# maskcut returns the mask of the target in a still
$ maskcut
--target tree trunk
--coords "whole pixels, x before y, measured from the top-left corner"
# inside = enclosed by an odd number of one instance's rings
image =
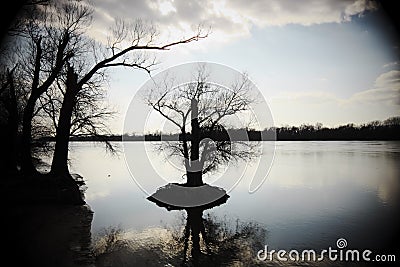
[[[36,101],[38,97],[33,92],[27,102],[27,104],[24,110],[23,118],[23,122],[21,146],[21,165],[22,171],[25,175],[30,176],[34,175],[38,173],[33,163],[32,154],[32,122],[35,105]]]
[[[80,90],[77,86],[77,76],[72,67],[68,67],[66,86],[66,90],[60,112],[56,134],[56,142],[52,162],[50,174],[58,187],[59,193],[59,197],[58,201],[69,204],[77,204],[79,205],[84,204],[83,196],[78,185],[69,173],[68,162],[68,156],[69,140],[72,114],[75,103],[76,94]]]
[[[198,101],[192,98],[191,109],[192,109],[191,114],[191,126],[192,130],[191,135],[191,139],[190,168],[187,172],[187,184],[190,186],[199,186],[203,185],[202,176],[202,170],[199,158],[200,131],[198,119]]]
[[[11,173],[16,173],[17,169],[17,146],[18,124],[18,112],[17,105],[16,96],[13,77],[12,72],[8,71],[9,87],[9,92],[8,125],[8,144],[9,154],[6,161],[8,170]]]
[[[67,75],[66,90],[63,101],[58,122],[56,133],[56,138],[55,148],[52,161],[51,170],[52,175],[69,175],[68,162],[68,156],[69,140],[72,114],[75,102],[76,95],[78,91],[77,84],[77,76],[74,72],[73,68],[69,66]]]
[[[1,140],[4,140],[3,148],[1,152],[1,155],[4,160],[0,162],[0,169],[5,172],[12,175],[11,178],[17,171],[17,147],[18,121],[18,114],[16,98],[14,83],[13,72],[14,69],[12,70],[7,69],[7,79],[0,89],[1,101],[5,108],[5,120],[0,121],[2,130],[0,132]],[[5,175],[6,178],[10,176]]]

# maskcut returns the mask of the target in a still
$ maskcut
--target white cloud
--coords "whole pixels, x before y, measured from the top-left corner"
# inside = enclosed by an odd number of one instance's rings
[[[389,117],[400,115],[400,70],[393,70],[384,73],[377,77],[372,88],[354,94],[347,98],[339,97],[332,93],[324,91],[283,92],[271,99],[271,108],[277,125],[284,124],[296,125],[300,122],[312,122],[310,123],[322,122],[327,125],[334,126],[351,122],[358,123],[362,123],[374,120],[383,120]]]
[[[398,61],[393,61],[395,62],[390,62],[386,64],[385,64],[381,67],[386,68],[393,68],[398,66],[400,62]]]
[[[288,102],[296,101],[307,104],[325,104],[328,102],[335,102],[342,105],[351,105],[357,103],[377,103],[382,102],[389,105],[400,105],[400,70],[393,70],[382,74],[376,78],[373,88],[363,91],[354,94],[348,98],[340,98],[331,93],[323,91],[313,91],[291,92],[283,92],[273,98],[277,102]]]
[[[363,103],[376,103],[381,102],[390,105],[400,105],[400,70],[393,70],[382,74],[376,79],[374,88],[354,94],[348,101],[352,103],[356,102]]]
[[[353,15],[362,15],[364,11],[376,9],[376,4],[371,0],[342,0],[338,1],[324,0],[306,0],[302,1],[292,0],[272,0],[268,1],[260,0],[253,1],[243,0],[213,0],[199,1],[177,0],[153,0],[141,1],[119,0],[96,0],[94,4],[96,9],[94,31],[100,33],[110,25],[110,18],[117,19],[131,19],[140,18],[152,21],[159,27],[162,34],[175,38],[174,34],[187,34],[200,24],[211,26],[213,30],[212,41],[224,42],[243,37],[249,36],[252,27],[279,26],[290,24],[311,25],[325,23],[339,23],[351,20]]]
[[[325,104],[329,102],[336,102],[341,100],[334,95],[334,94],[322,91],[303,91],[301,92],[284,92],[274,98],[275,101],[284,102],[300,102],[304,104]]]
[[[264,1],[260,0],[256,1],[250,1],[235,0],[233,1],[229,1],[229,7],[235,10],[258,26],[263,26],[267,25],[276,26],[281,26],[289,24],[299,24],[307,26],[309,25],[325,23],[338,23],[351,20],[351,16],[360,15],[365,11],[375,9],[376,5],[374,2],[366,0],[347,1],[313,0],[302,1],[284,0]]]

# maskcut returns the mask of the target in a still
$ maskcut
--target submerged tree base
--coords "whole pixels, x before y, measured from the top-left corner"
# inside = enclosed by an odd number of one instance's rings
[[[200,185],[202,186],[193,187],[187,184],[170,183],[162,187],[158,188],[156,192],[147,198],[148,200],[153,202],[157,204],[158,206],[167,208],[169,210],[181,210],[193,207],[203,208],[206,209],[221,205],[226,202],[229,197],[224,189],[206,184]]]

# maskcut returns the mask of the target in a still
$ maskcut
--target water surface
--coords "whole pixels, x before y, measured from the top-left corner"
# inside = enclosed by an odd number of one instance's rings
[[[225,204],[205,212],[222,219],[234,226],[237,219],[243,222],[253,222],[267,230],[265,244],[274,249],[323,249],[334,245],[338,238],[345,238],[350,246],[356,248],[384,248],[397,234],[400,185],[400,142],[381,142],[341,141],[317,142],[276,142],[275,158],[267,179],[258,191],[252,194],[248,193],[249,183],[256,164],[249,164],[243,178],[234,189],[229,192],[230,198]],[[147,200],[147,195],[140,189],[131,176],[122,154],[114,156],[106,153],[101,145],[87,142],[72,142],[71,147],[71,170],[83,176],[87,183],[86,200],[94,212],[92,231],[94,235],[106,227],[117,226],[127,231],[144,232],[149,229],[158,229],[179,223],[179,219],[186,216],[184,211],[168,211]],[[183,182],[181,172],[170,165],[162,153],[148,149],[148,154],[157,170],[172,181]],[[134,172],[147,178],[149,172],[146,164],[136,164],[140,167]],[[225,181],[216,181],[210,176],[204,181],[224,188]],[[135,141],[127,144],[133,150],[143,145]],[[245,162],[240,162],[227,171],[234,172],[236,168],[240,169]],[[261,167],[269,168],[269,164],[261,162]],[[144,160],[142,155],[136,159],[139,163]],[[145,143],[150,148],[152,143]]]

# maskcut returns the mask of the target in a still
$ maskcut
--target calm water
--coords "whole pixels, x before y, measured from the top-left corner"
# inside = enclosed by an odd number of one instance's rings
[[[265,244],[274,249],[289,249],[296,248],[321,249],[333,246],[338,238],[346,238],[350,247],[361,248],[383,248],[397,232],[400,188],[400,142],[360,142],[277,142],[274,162],[267,179],[258,191],[252,194],[247,193],[253,166],[250,165],[241,182],[229,193],[230,197],[225,204],[204,212],[234,225],[237,220],[256,223],[267,231]],[[100,144],[73,142],[71,152],[71,170],[82,175],[87,183],[86,200],[94,212],[92,231],[94,235],[108,226],[118,226],[127,232],[144,233],[150,229],[161,229],[179,224],[180,220],[187,213],[180,211],[168,211],[147,200],[147,196],[136,184],[130,174],[123,155],[112,156],[106,153]],[[181,178],[182,173],[171,167],[162,154],[150,149],[147,153],[159,172],[175,181],[182,182]],[[136,174],[148,177],[148,166],[139,164]],[[134,150],[143,144],[132,142],[127,145]],[[213,184],[224,187],[224,182],[213,179]],[[139,163],[144,159],[142,155],[136,159]],[[204,182],[211,182],[212,177],[207,177]],[[146,146],[153,145],[146,142]],[[235,168],[228,170],[235,172]]]

